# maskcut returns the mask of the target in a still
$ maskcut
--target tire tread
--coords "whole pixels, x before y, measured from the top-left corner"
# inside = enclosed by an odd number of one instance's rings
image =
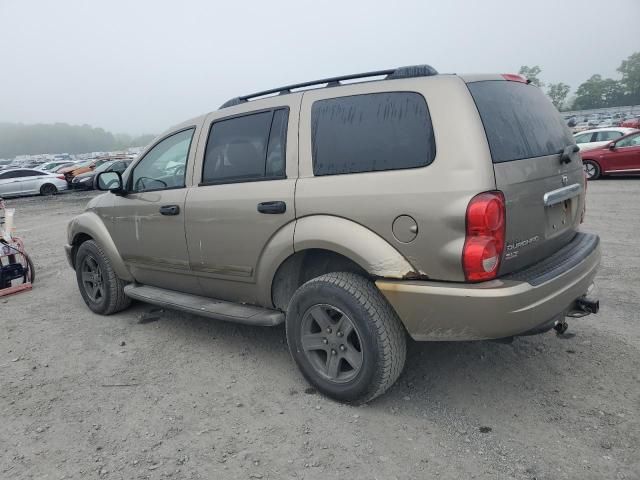
[[[106,268],[103,274],[107,276],[105,284],[109,287],[109,301],[105,306],[103,310],[97,313],[104,315],[110,315],[126,309],[131,303],[131,299],[125,295],[124,288],[127,283],[118,277],[115,272],[108,257],[104,252],[98,243],[93,240],[88,240],[82,244],[78,250],[78,257],[82,248],[95,251],[100,257]]]
[[[316,284],[321,283],[333,285],[348,292],[367,312],[374,326],[379,349],[381,353],[378,372],[365,394],[360,397],[357,403],[366,403],[379,396],[395,383],[402,371],[406,360],[406,334],[403,326],[395,311],[383,296],[372,281],[360,275],[348,272],[333,272],[311,279],[298,289],[294,297],[308,288],[313,288]]]

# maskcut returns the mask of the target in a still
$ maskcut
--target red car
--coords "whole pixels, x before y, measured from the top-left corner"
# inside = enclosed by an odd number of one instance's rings
[[[640,132],[634,132],[618,138],[604,146],[582,152],[583,161],[585,174],[589,180],[594,180],[598,178],[602,175],[626,173],[640,173]]]
[[[640,116],[636,116],[636,117],[628,119],[623,121],[620,126],[625,127],[640,129]]]

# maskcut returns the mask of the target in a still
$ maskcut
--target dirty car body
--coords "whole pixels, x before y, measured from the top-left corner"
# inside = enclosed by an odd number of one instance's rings
[[[566,314],[585,314],[584,299],[592,284],[600,258],[599,237],[578,231],[584,213],[585,183],[580,155],[566,126],[540,90],[512,75],[437,75],[428,66],[384,71],[385,80],[340,84],[346,78],[325,80],[326,87],[291,93],[290,87],[266,92],[287,94],[233,99],[218,110],[176,126],[158,138],[122,175],[101,173],[96,180],[111,191],[92,200],[85,211],[69,223],[67,252],[71,266],[79,270],[78,253],[86,241],[96,242],[127,296],[217,318],[259,325],[273,325],[286,320],[288,336],[302,335],[300,347],[289,337],[291,352],[306,377],[328,395],[346,401],[371,399],[390,385],[368,389],[358,383],[377,354],[367,348],[367,322],[360,323],[356,306],[351,311],[348,297],[341,305],[331,305],[331,298],[310,300],[318,292],[338,288],[336,297],[362,287],[387,319],[375,324],[393,333],[401,329],[417,340],[479,340],[542,332],[563,321]],[[328,321],[323,346],[305,346],[304,326],[317,306],[330,314],[312,323],[307,335],[319,335],[318,326]],[[342,323],[336,318],[350,318],[358,338],[349,343],[332,336]],[[401,358],[404,363],[404,341],[397,335],[396,350]]]

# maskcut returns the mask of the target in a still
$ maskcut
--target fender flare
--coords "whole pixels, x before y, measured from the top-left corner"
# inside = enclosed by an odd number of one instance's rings
[[[68,226],[68,243],[74,248],[74,258],[77,247],[76,242],[78,235],[85,234],[92,238],[102,249],[109,259],[112,266],[118,277],[126,281],[135,281],[122,259],[112,238],[104,224],[98,215],[91,211],[87,211],[73,218]]]
[[[289,223],[276,232],[265,246],[258,265],[256,278],[259,302],[264,305],[272,305],[272,286],[275,275],[282,264],[295,253],[310,249],[320,249],[334,252],[352,260],[372,276],[394,279],[401,279],[415,276],[415,270],[403,255],[384,239],[374,232],[359,224],[340,217],[328,215],[310,215]]]
[[[294,245],[295,251],[317,248],[333,251],[346,257],[358,264],[372,276],[379,277],[401,279],[417,274],[416,270],[400,252],[386,240],[371,230],[357,223],[341,217],[326,215],[312,215],[298,219],[295,230]]]

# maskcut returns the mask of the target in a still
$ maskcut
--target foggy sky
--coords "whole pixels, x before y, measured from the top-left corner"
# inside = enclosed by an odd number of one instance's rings
[[[157,133],[187,118],[214,110],[228,98],[285,84],[336,75],[428,62],[440,72],[516,72],[522,64],[542,66],[542,80],[548,83],[562,81],[575,88],[594,73],[619,78],[616,69],[622,60],[640,48],[640,0],[584,0],[571,2],[558,0],[412,1],[261,1],[111,0],[102,2],[79,0],[0,0],[0,121],[87,124],[129,134]]]

